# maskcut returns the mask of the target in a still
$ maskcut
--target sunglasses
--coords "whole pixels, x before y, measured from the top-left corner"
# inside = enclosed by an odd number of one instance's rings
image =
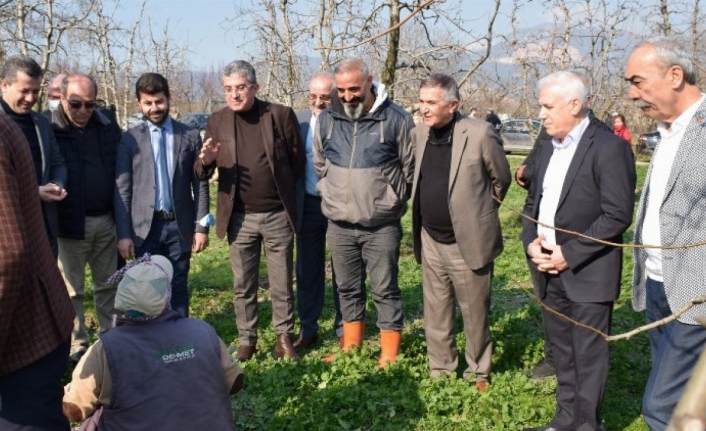
[[[95,101],[88,101],[72,100],[68,100],[67,102],[70,107],[71,108],[77,110],[81,108],[81,106],[85,107],[86,110],[90,110],[95,108],[97,106],[97,102]]]

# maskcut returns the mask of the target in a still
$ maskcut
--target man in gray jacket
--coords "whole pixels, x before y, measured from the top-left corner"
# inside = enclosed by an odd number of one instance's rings
[[[378,314],[377,326],[381,329],[381,355],[379,367],[395,362],[401,340],[402,320],[402,303],[398,280],[398,263],[402,231],[400,221],[406,210],[414,172],[413,149],[411,145],[411,131],[414,126],[411,116],[388,99],[383,85],[374,82],[367,66],[361,59],[343,60],[335,69],[335,92],[331,107],[319,115],[314,141],[314,166],[320,180],[317,186],[322,198],[322,212],[329,219],[328,240],[338,284],[343,322],[343,350],[361,346],[365,330],[365,317],[366,295],[359,279],[362,267],[368,268],[372,295]],[[335,360],[334,355],[325,360]]]

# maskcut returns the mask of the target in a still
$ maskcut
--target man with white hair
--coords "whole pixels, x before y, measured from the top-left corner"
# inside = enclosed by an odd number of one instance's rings
[[[72,422],[90,420],[97,430],[116,429],[159,429],[234,430],[231,408],[230,396],[242,388],[244,377],[242,370],[230,355],[228,349],[210,325],[202,320],[186,318],[171,308],[170,301],[173,269],[169,260],[163,256],[147,254],[119,271],[109,281],[118,283],[114,308],[120,312],[116,327],[104,334],[82,357],[73,373],[71,382],[66,387],[63,403],[64,413]]]
[[[631,224],[636,176],[632,152],[622,139],[590,123],[587,106],[588,88],[579,75],[561,70],[545,77],[538,82],[540,115],[550,139],[543,140],[537,149],[534,179],[531,183],[523,213],[540,222],[540,225],[524,218],[521,238],[528,256],[538,272],[537,281],[540,298],[546,306],[575,321],[604,333],[609,333],[613,303],[619,297],[623,250],[560,231],[555,231],[554,227],[577,232],[592,238],[622,244],[622,234]],[[545,332],[554,356],[558,383],[556,395],[557,409],[553,419],[546,425],[525,429],[525,431],[604,431],[600,411],[608,376],[609,362],[608,343],[599,333],[576,325],[563,317],[543,309]]]

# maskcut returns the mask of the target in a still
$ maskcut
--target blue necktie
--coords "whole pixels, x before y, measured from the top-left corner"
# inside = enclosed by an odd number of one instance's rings
[[[157,174],[157,187],[159,191],[159,196],[157,204],[158,209],[168,212],[172,211],[171,189],[170,184],[170,178],[167,160],[167,154],[165,130],[160,127],[155,130],[155,136],[157,137],[159,144],[159,148],[155,163]]]

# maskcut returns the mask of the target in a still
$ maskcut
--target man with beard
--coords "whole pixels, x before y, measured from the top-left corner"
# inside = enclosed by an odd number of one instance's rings
[[[61,105],[52,115],[52,127],[68,169],[67,197],[58,204],[59,222],[59,266],[74,306],[77,316],[72,337],[71,359],[77,362],[89,346],[84,316],[85,266],[89,264],[93,282],[93,296],[101,332],[111,329],[115,288],[106,284],[106,279],[115,272],[117,265],[115,227],[113,212],[113,197],[115,186],[115,159],[121,132],[119,127],[96,109],[97,84],[93,78],[84,74],[71,74],[64,79],[61,88]]]
[[[146,120],[125,132],[119,145],[116,166],[116,181],[115,212],[119,254],[126,259],[132,259],[145,253],[164,255],[168,258],[174,269],[171,306],[185,317],[189,316],[189,298],[187,281],[192,250],[197,253],[206,248],[208,241],[208,228],[198,223],[209,211],[208,181],[200,181],[192,170],[201,148],[201,142],[198,131],[168,117],[170,92],[167,80],[158,73],[145,73],[136,82],[136,100]]]
[[[292,283],[294,232],[296,224],[296,208],[295,185],[303,173],[305,166],[305,154],[295,113],[291,108],[255,98],[259,89],[255,69],[247,62],[239,60],[226,65],[223,72],[222,81],[227,107],[211,115],[207,125],[204,144],[194,169],[200,179],[209,179],[218,168],[218,198],[216,224],[217,237],[224,238],[227,231],[234,282],[234,302],[236,321],[240,340],[236,358],[240,361],[249,360],[256,353],[258,310],[257,296],[261,247],[265,248],[272,306],[272,322],[278,339],[273,355],[277,358],[288,357],[296,361],[301,360],[292,344],[294,325],[294,297]]]
[[[322,212],[329,220],[327,235],[338,285],[343,321],[343,352],[361,346],[365,331],[366,294],[360,280],[361,271],[366,267],[370,275],[372,297],[377,309],[382,352],[378,365],[382,367],[395,362],[399,349],[403,324],[401,295],[398,283],[398,264],[402,231],[400,220],[406,210],[414,172],[414,159],[411,137],[414,122],[409,114],[388,99],[384,85],[374,82],[367,65],[359,58],[343,60],[335,69],[335,87],[331,108],[319,114],[314,141],[314,166],[320,179],[317,187],[322,199]],[[329,356],[325,360],[332,361],[336,356]]]

